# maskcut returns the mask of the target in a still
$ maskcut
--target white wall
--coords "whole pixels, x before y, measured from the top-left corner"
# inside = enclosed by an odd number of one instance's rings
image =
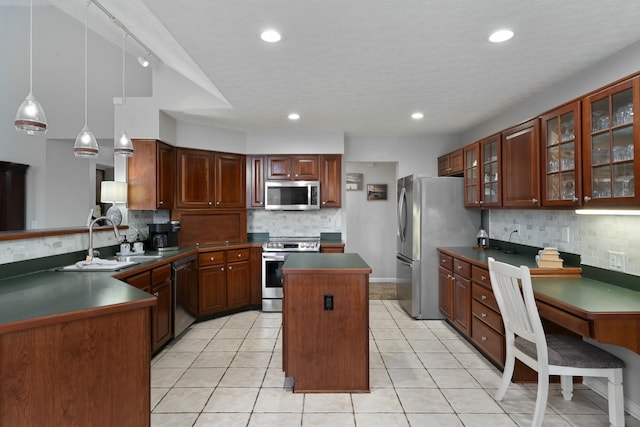
[[[346,162],[346,173],[363,173],[363,189],[359,191],[346,191],[345,203],[346,209],[346,227],[348,231],[345,252],[358,253],[368,264],[372,269],[371,282],[395,282],[396,222],[396,162]],[[367,201],[367,184],[388,184],[388,197],[386,201]]]
[[[345,142],[344,133],[340,132],[311,132],[289,131],[271,131],[267,132],[247,132],[247,154],[343,154],[345,149]]]
[[[189,123],[177,121],[177,146],[210,150],[227,152],[242,153],[246,153],[246,134],[242,132]]]

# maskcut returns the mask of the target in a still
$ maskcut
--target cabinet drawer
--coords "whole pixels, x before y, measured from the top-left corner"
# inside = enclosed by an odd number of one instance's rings
[[[163,283],[170,280],[171,276],[171,264],[167,264],[162,266],[155,268],[151,271],[151,277],[152,285]]]
[[[450,255],[440,254],[440,266],[441,266],[449,270],[453,270],[453,259]]]
[[[589,321],[553,307],[543,302],[536,301],[539,313],[541,317],[557,324],[579,335],[589,337],[590,333]]]
[[[490,289],[476,283],[472,283],[472,295],[473,299],[478,301],[492,309],[498,313],[500,312],[497,302],[493,293]]]
[[[234,262],[244,260],[249,260],[250,256],[250,250],[251,249],[248,248],[244,249],[240,249],[228,250],[227,253],[227,262]]]
[[[225,258],[224,255],[224,251],[216,251],[212,252],[202,253],[198,255],[198,265],[201,266],[220,264],[224,263]]]
[[[504,335],[504,327],[501,315],[490,309],[485,305],[481,303],[476,300],[472,300],[472,315],[476,317],[480,320],[488,325],[498,332]]]
[[[472,265],[472,270],[471,277],[473,281],[484,284],[485,285],[490,288],[491,288],[490,276],[488,270],[478,267],[474,265],[473,267]]]
[[[453,259],[453,272],[463,277],[470,279],[471,277],[471,267],[470,263],[457,259]]]
[[[145,272],[137,274],[133,276],[126,278],[125,281],[130,285],[142,290],[149,292],[150,290],[150,280],[149,271],[145,271]]]
[[[472,325],[472,339],[486,354],[501,366],[504,366],[505,354],[505,339],[503,335],[495,331],[477,318],[473,316]]]

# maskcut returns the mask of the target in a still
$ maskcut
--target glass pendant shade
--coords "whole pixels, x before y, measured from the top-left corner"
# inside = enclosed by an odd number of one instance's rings
[[[99,150],[98,144],[94,135],[85,123],[82,129],[76,138],[74,145],[74,153],[75,157],[84,158],[95,158],[98,156]]]
[[[47,119],[44,110],[40,104],[32,94],[33,68],[33,0],[31,0],[30,5],[29,47],[29,93],[20,106],[16,114],[14,122],[15,130],[19,133],[31,135],[44,135],[47,131]]]
[[[132,157],[134,153],[133,145],[131,140],[124,129],[119,137],[115,139],[114,144],[114,155],[117,155],[125,157]]]
[[[30,91],[28,95],[20,106],[17,112],[14,123],[16,131],[19,133],[33,135],[44,135],[47,131],[47,121],[45,113],[40,103],[35,98]]]

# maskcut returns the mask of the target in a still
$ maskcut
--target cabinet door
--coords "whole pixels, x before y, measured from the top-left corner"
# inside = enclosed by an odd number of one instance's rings
[[[152,335],[153,339],[152,346],[152,352],[154,352],[164,344],[171,338],[172,330],[172,302],[171,271],[170,264],[153,269],[151,272],[151,286],[152,294],[157,297],[157,302],[152,311]]]
[[[214,165],[212,152],[201,150],[183,149],[179,148],[177,151],[178,163],[178,195],[177,206],[183,208],[207,208],[213,206],[213,197],[214,193],[213,180],[214,175],[213,172]]]
[[[452,319],[453,308],[452,305],[452,276],[451,271],[441,267],[439,269],[439,308],[442,314],[448,319]]]
[[[247,156],[247,169],[246,173],[247,185],[247,208],[264,208],[264,168],[265,160],[264,156]]]
[[[151,290],[151,280],[149,270],[141,273],[131,276],[125,279],[126,283],[148,293],[152,293]]]
[[[227,295],[226,270],[224,264],[220,264],[206,267],[200,267],[199,272],[199,307],[198,314],[201,316],[215,313],[227,309]]]
[[[510,207],[535,208],[541,205],[539,190],[539,120],[535,119],[503,132],[502,142],[503,186],[503,206]]]
[[[458,175],[463,173],[463,149],[459,149],[449,154],[449,175]]]
[[[321,208],[332,208],[341,207],[342,181],[341,165],[342,161],[342,155],[320,155],[321,168],[320,185]]]
[[[449,155],[447,154],[442,156],[438,157],[438,176],[448,176],[450,167],[449,166]]]
[[[157,209],[172,209],[174,206],[174,191],[176,178],[175,167],[175,149],[172,147],[166,144],[158,142],[157,145],[158,170],[157,175]]]
[[[478,179],[479,171],[479,143],[474,143],[464,148],[464,170],[463,174],[464,178],[464,203],[465,207],[480,207],[481,198],[480,197],[480,191],[481,187]]]
[[[249,261],[242,261],[240,262],[229,263],[227,266],[227,286],[228,308],[230,309],[249,305],[250,301],[250,291],[251,273]]]
[[[304,180],[315,181],[319,179],[319,175],[318,156],[312,155],[301,156],[297,155],[291,157],[293,177],[294,180]]]
[[[634,162],[638,155],[640,115],[635,112],[640,111],[640,80],[636,78],[623,82],[588,97],[583,100],[583,197],[584,207],[600,207],[637,206],[640,201],[640,184],[634,178],[640,174],[640,162]]]
[[[267,166],[267,180],[292,180],[292,173],[291,156],[269,156],[266,158]]]
[[[580,121],[580,102],[578,101],[546,114],[541,119],[542,132],[540,153],[541,159],[541,184],[542,206],[558,207],[562,206],[577,207],[581,205],[582,180],[581,176],[580,153],[581,130]]]
[[[501,172],[502,171],[501,152],[502,142],[500,133],[494,135],[479,141],[480,153],[481,173],[480,178],[482,181],[480,188],[480,203],[482,207],[495,207],[502,206],[502,184],[503,180]]]
[[[453,322],[465,335],[470,335],[471,305],[471,291],[470,280],[462,277],[456,274],[453,278],[453,282],[452,286],[453,290]]]
[[[26,174],[28,165],[6,162],[0,162],[0,231],[24,230],[26,217],[26,200],[25,196],[26,182]]]
[[[226,153],[215,153],[215,208],[245,208],[245,193],[246,184],[245,179],[245,155]]]

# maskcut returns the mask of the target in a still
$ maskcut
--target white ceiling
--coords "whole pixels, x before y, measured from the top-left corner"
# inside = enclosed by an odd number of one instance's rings
[[[192,112],[169,112],[176,117],[227,128],[256,131],[289,129],[342,131],[354,135],[406,135],[461,132],[492,117],[543,88],[572,75],[640,39],[640,2],[633,0],[267,0],[98,0],[152,50],[155,56],[221,99],[228,101],[233,108]],[[497,28],[511,28],[516,37],[502,45],[487,42],[488,35]],[[266,44],[259,39],[260,31],[272,27],[282,32],[283,40],[277,44]],[[56,6],[69,8],[86,3],[79,0],[51,0]],[[409,118],[413,111],[421,111],[426,116],[420,122]],[[291,111],[302,115],[296,123],[286,119]],[[122,34],[112,25],[114,35]]]

